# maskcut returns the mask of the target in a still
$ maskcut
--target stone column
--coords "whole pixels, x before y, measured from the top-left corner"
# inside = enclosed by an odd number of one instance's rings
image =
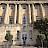
[[[42,12],[42,16],[44,19],[45,15],[45,11],[44,8],[42,4],[40,4]]]
[[[22,14],[21,10],[22,12],[21,8],[21,4],[19,4],[19,23],[22,24],[22,15],[21,12]]]
[[[29,20],[31,24],[31,11],[30,4],[28,4],[29,8]]]
[[[17,12],[17,4],[15,4],[15,13],[14,20],[14,24],[16,24]]]
[[[9,4],[7,4],[6,12],[4,22],[5,24],[9,24]]]
[[[0,16],[2,16],[3,11],[2,6],[0,3]]]
[[[36,12],[35,14],[35,8],[34,4],[32,4],[32,8],[33,16],[34,21],[36,21],[36,15],[35,17]]]

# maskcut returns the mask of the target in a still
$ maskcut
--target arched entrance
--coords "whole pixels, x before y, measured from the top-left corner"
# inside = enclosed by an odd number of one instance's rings
[[[22,32],[22,45],[26,45],[27,41],[26,43],[27,39],[27,32]]]
[[[22,34],[23,44],[24,45],[26,45],[27,34]]]

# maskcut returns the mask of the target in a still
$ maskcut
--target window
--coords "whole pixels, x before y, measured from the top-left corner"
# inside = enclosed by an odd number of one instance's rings
[[[35,9],[38,9],[38,6],[40,5],[35,5]]]
[[[22,34],[22,40],[24,38],[24,34]]]
[[[32,39],[32,29],[31,31],[30,29],[29,34],[30,39]]]
[[[24,32],[26,32],[26,30],[21,31]]]
[[[36,16],[36,20],[40,20],[41,17],[40,16]]]
[[[3,4],[2,7],[2,9],[6,9],[6,5]]]
[[[7,29],[6,34],[9,34],[11,32],[8,30]]]
[[[23,16],[23,24],[26,24],[26,18],[24,13]]]
[[[23,26],[23,31],[26,27],[27,26]]]
[[[26,5],[22,5],[22,8],[25,9],[26,9]]]
[[[19,31],[17,31],[17,39],[19,39]]]
[[[22,34],[22,39],[25,40],[27,39],[27,34]]]
[[[13,24],[13,16],[9,16],[9,24]]]
[[[27,34],[25,34],[25,38],[27,39]]]
[[[0,24],[4,23],[3,22],[3,18],[4,17],[0,16]]]
[[[10,5],[10,9],[14,9],[14,5]]]

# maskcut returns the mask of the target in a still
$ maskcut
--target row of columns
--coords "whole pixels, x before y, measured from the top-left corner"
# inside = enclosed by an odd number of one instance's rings
[[[16,1],[36,1],[34,0],[13,0]],[[1,1],[14,1],[12,0],[0,0]]]
[[[31,9],[30,4],[28,4],[29,10],[29,18],[30,24],[32,22],[31,18],[32,15],[34,22],[35,20],[36,22],[36,16],[35,13],[36,15],[35,8],[34,4],[32,4],[32,14],[31,16]],[[9,4],[7,4],[7,7],[5,17],[4,22],[5,24],[9,24]],[[21,12],[22,14],[21,10],[22,6],[21,8],[21,4],[19,4],[19,19],[18,17],[19,23],[23,24],[22,23],[22,19]],[[14,20],[14,24],[16,24],[17,14],[17,3],[15,6],[15,11]],[[45,17],[45,13],[44,8],[42,4],[40,4],[42,12],[43,17]]]
[[[43,18],[45,18],[45,11],[43,5],[41,3],[42,14]]]
[[[41,12],[41,16],[40,14],[41,18],[45,18],[45,12],[44,8],[42,4],[40,4]],[[36,15],[34,14],[36,14],[35,10],[35,6],[33,5],[32,4],[33,10],[33,18],[35,22],[36,20]]]

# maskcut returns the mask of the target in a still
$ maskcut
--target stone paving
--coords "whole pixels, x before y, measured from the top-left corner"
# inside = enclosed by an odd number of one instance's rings
[[[0,48],[36,48],[38,47],[30,46],[20,46],[12,45],[11,47],[7,46],[9,45],[3,42],[0,42]]]
[[[11,46],[11,48],[36,48],[38,47],[30,46]]]

